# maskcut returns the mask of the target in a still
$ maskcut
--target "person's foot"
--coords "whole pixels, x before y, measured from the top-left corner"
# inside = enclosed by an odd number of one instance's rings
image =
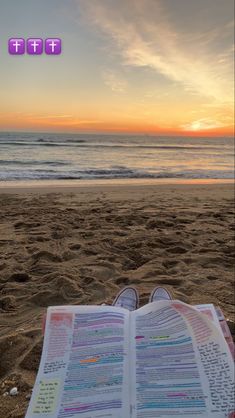
[[[161,287],[156,287],[152,292],[149,299],[149,303],[156,301],[165,300],[172,300],[172,297],[170,293],[165,288]]]
[[[112,304],[113,306],[122,307],[129,310],[130,311],[136,310],[139,306],[139,296],[137,291],[134,287],[128,286],[130,287],[126,287],[119,292],[114,300]]]

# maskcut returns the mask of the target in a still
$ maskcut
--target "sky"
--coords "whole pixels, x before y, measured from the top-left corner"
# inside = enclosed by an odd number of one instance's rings
[[[39,0],[0,0],[0,130],[23,131],[142,133],[168,135],[233,135],[234,79],[233,43],[234,19],[233,0]],[[43,55],[39,56],[11,56],[8,52],[8,38],[57,38],[62,38],[62,54],[58,56]]]

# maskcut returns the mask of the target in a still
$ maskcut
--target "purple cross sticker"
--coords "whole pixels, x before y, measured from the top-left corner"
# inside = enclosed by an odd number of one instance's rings
[[[21,38],[12,38],[8,40],[8,48],[9,54],[14,55],[21,55],[25,53],[25,40]]]
[[[57,38],[47,38],[45,42],[45,50],[46,54],[51,55],[57,55],[61,54],[61,43],[62,45],[61,39]]]
[[[43,51],[43,40],[40,38],[29,38],[27,41],[27,53],[31,55],[41,55]]]

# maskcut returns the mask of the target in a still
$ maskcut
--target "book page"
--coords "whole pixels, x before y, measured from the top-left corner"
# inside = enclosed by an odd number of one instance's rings
[[[216,310],[213,304],[201,304],[199,305],[194,305],[194,309],[195,308],[199,311],[205,315],[207,315],[208,319],[209,319],[214,322],[216,326],[217,326],[219,330],[221,330],[220,325],[220,323],[217,315]]]
[[[234,341],[227,322],[221,309],[221,308],[212,304],[207,304],[209,305],[195,305],[195,307],[200,310],[199,311],[204,313],[217,324],[220,331],[221,331],[224,338],[227,344],[232,355],[233,359],[235,359],[235,346]],[[213,318],[210,317],[212,316]]]
[[[206,315],[210,319],[216,324],[218,328],[221,332],[227,344],[232,355],[233,359],[235,359],[235,345],[229,327],[222,311],[218,306],[216,307],[212,304],[205,304],[201,305],[194,305],[195,308]]]
[[[113,418],[129,418],[130,412],[128,370],[129,332],[129,310],[107,306],[66,306],[48,308],[43,350],[40,366],[26,418]]]
[[[132,370],[136,370],[136,375],[132,377],[132,418],[181,418],[185,417],[224,418],[234,409],[233,394],[233,385],[234,381],[232,357],[226,343],[214,324],[204,315],[187,305],[179,301],[159,301],[147,305],[131,314],[131,324],[136,333],[132,337],[133,351],[135,355],[131,357],[132,365]]]

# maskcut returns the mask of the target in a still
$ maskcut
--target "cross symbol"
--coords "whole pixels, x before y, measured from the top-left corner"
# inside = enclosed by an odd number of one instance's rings
[[[18,47],[22,44],[18,41],[17,40],[14,44],[13,42],[13,46],[15,47],[15,52],[18,53]]]
[[[49,44],[49,45],[51,48],[52,53],[56,52],[55,51],[55,47],[57,46],[57,42],[53,41],[50,43]]]
[[[61,39],[59,38],[47,38],[45,42],[45,50],[46,54],[51,55],[57,55],[61,54]]]
[[[37,50],[37,46],[39,46],[39,43],[35,41],[34,40],[31,44],[34,50],[34,54]]]

